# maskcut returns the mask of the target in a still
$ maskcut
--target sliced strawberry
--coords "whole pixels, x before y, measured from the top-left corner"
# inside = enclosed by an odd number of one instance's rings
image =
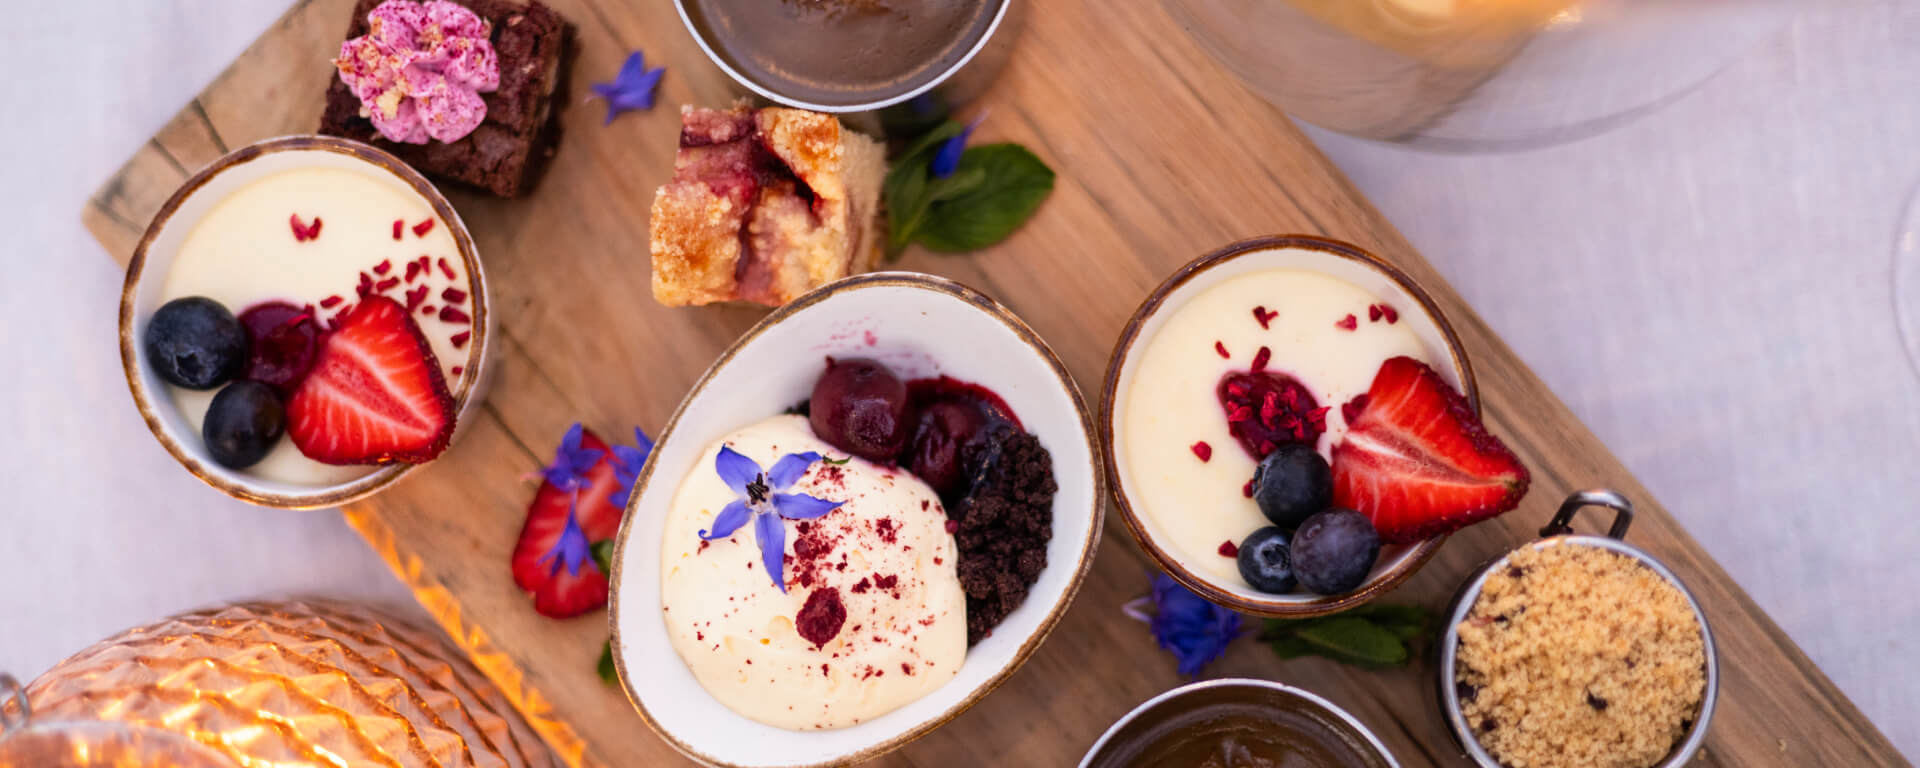
[[[579,460],[565,472],[549,471],[537,491],[512,556],[512,570],[517,586],[534,594],[536,611],[551,618],[567,618],[604,606],[608,595],[608,577],[592,560],[590,544],[615,537],[624,511],[610,500],[620,488],[614,457],[606,444],[592,432],[582,429],[575,445],[562,445],[562,452]],[[577,488],[577,494],[556,484],[553,475]]]
[[[364,298],[325,339],[308,375],[289,399],[286,410],[288,435],[304,455],[327,464],[421,463],[433,459],[446,449],[455,425],[455,404],[426,338],[404,308],[389,297],[371,295]]]
[[[1527,490],[1531,477],[1518,458],[1482,425],[1465,399],[1428,366],[1409,357],[1395,357],[1382,364],[1343,441],[1332,448],[1333,501],[1336,506],[1354,509],[1368,516],[1385,542],[1412,543],[1468,526],[1514,508]]]

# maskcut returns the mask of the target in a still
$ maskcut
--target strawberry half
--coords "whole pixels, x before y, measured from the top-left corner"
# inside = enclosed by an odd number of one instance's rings
[[[426,338],[401,304],[381,295],[366,296],[324,340],[312,368],[287,402],[287,434],[304,455],[326,464],[422,463],[439,456],[448,446],[455,424],[455,404]]]
[[[1451,388],[1432,368],[1410,357],[1395,357],[1382,364],[1344,440],[1332,448],[1333,505],[1353,509],[1368,516],[1385,542],[1407,544],[1450,532],[1514,509],[1527,490],[1531,477],[1518,458],[1483,426],[1463,396]]]
[[[600,438],[576,424],[563,440],[554,464],[543,471],[543,480],[532,501],[511,560],[515,584],[534,595],[536,612],[554,618],[572,617],[605,605],[609,591],[607,576],[592,560],[591,543],[614,538],[625,510],[612,500],[621,487],[614,455]]]

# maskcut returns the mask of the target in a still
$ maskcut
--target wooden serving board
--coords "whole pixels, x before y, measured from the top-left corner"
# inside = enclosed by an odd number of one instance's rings
[[[1005,301],[1053,345],[1087,395],[1096,395],[1118,331],[1150,289],[1185,261],[1230,240],[1271,233],[1315,233],[1354,242],[1396,263],[1426,286],[1460,331],[1478,375],[1489,424],[1534,470],[1534,490],[1516,512],[1453,537],[1425,569],[1387,599],[1439,608],[1474,565],[1531,537],[1570,490],[1602,485],[1623,491],[1641,510],[1629,538],[1671,565],[1703,602],[1721,649],[1720,707],[1698,765],[1904,766],[1892,746],[1287,119],[1207,57],[1152,0],[1019,0],[1030,5],[1018,50],[991,95],[981,138],[1024,142],[1060,172],[1057,189],[1036,219],[1004,245],[966,258],[911,252],[898,266],[951,276]],[[579,419],[608,436],[638,424],[654,432],[714,356],[763,313],[749,308],[663,309],[650,299],[646,217],[653,189],[670,175],[681,103],[724,105],[733,95],[664,0],[548,0],[578,25],[582,52],[575,66],[566,134],[552,170],[531,198],[507,202],[451,190],[490,270],[503,351],[491,397],[455,448],[424,471],[344,513],[444,627],[572,765],[680,764],[685,761],[645,727],[620,691],[595,677],[595,662],[608,625],[599,614],[561,622],[537,616],[512,582],[507,562],[532,489],[522,478],[546,461],[566,425]],[[1119,606],[1146,590],[1150,568],[1117,520],[1111,520],[1094,569],[1053,637],[1006,685],[968,713],[880,763],[1045,766],[1072,765],[1110,723],[1140,701],[1179,683],[1172,659]],[[302,0],[142,148],[85,206],[85,225],[124,263],[151,215],[186,175],[237,145],[314,128],[352,0]],[[1356,713],[1407,766],[1467,764],[1446,732],[1425,657],[1400,670],[1368,671],[1314,659],[1282,662],[1260,644],[1244,639],[1208,674],[1271,678],[1312,689]],[[609,78],[634,48],[667,69],[658,108],[605,125],[584,84]]]

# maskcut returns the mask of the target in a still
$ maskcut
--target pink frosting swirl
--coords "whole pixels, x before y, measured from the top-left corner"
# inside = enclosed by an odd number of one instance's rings
[[[369,33],[343,42],[336,65],[342,80],[362,103],[362,112],[385,138],[399,143],[424,144],[430,139],[451,143],[469,134],[483,122],[487,107],[479,94],[496,91],[500,82],[497,56],[489,40],[490,25],[466,7],[446,0],[387,0],[369,13]]]

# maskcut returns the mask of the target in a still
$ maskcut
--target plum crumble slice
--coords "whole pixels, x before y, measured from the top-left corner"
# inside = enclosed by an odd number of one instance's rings
[[[786,108],[751,109],[741,103],[726,111],[685,106],[674,179],[657,190],[651,213],[652,288],[656,300],[669,307],[735,301],[778,306],[824,283],[874,268],[884,243],[879,198],[885,170],[884,147],[873,139],[843,128],[835,116]]]

